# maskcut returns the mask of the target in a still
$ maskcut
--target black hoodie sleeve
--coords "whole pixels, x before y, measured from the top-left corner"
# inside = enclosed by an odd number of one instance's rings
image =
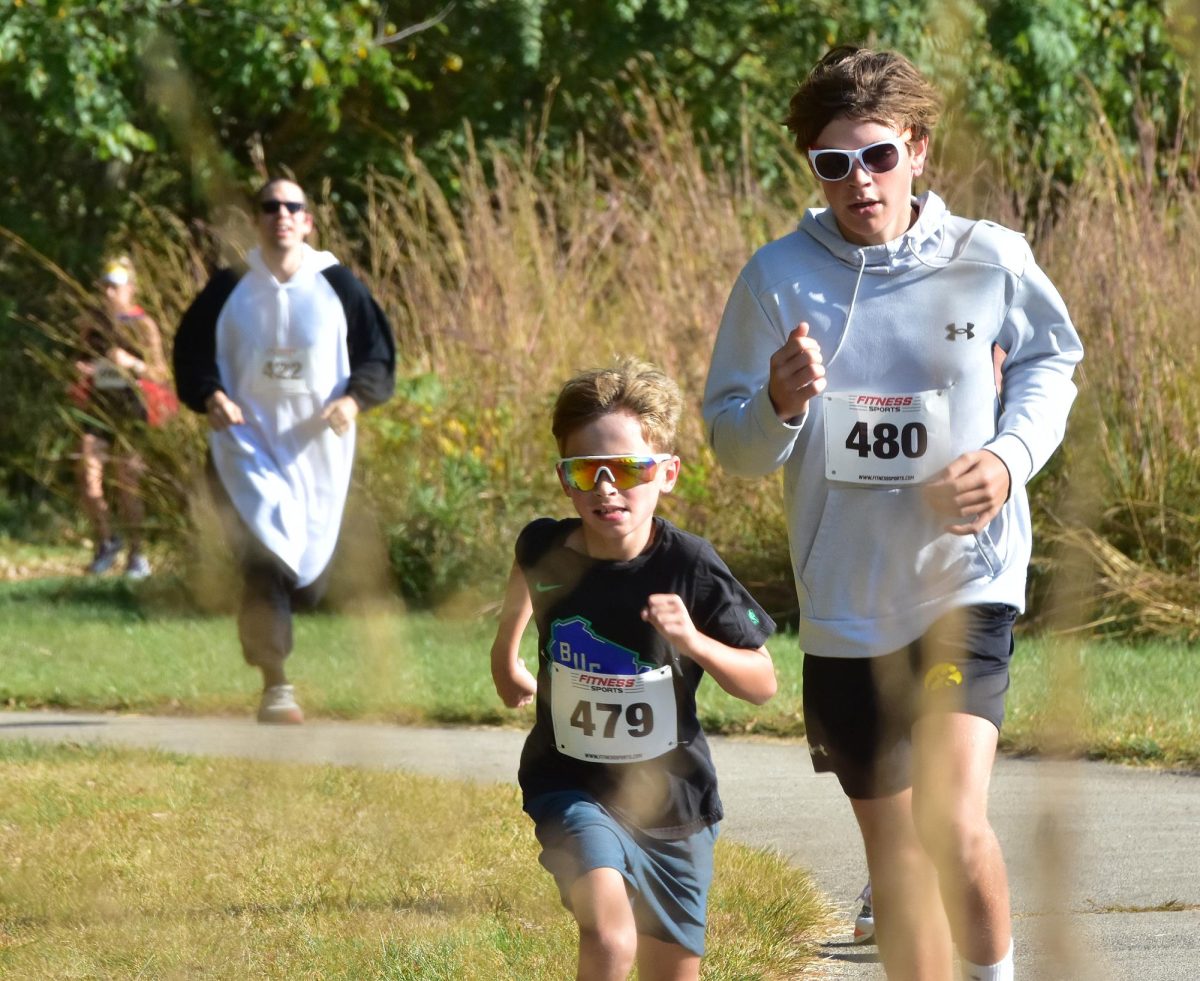
[[[341,301],[347,319],[347,342],[350,366],[347,394],[353,397],[363,411],[389,400],[394,392],[396,351],[394,338],[389,321],[367,288],[344,265],[334,265],[322,271]]]
[[[175,336],[172,357],[176,388],[180,401],[197,413],[204,413],[206,400],[222,386],[216,362],[216,326],[221,311],[240,278],[239,274],[231,269],[223,269],[215,273],[184,314]]]

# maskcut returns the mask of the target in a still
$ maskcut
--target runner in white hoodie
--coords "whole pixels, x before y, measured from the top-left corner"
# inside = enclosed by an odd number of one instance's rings
[[[913,198],[912,179],[921,174],[940,104],[935,90],[905,58],[895,54],[840,47],[821,60],[792,99],[788,124],[820,184],[829,207],[808,211],[796,231],[758,250],[735,282],[716,339],[703,409],[716,457],[731,472],[756,477],[783,467],[804,662],[804,713],[814,767],[837,774],[862,830],[872,885],[880,954],[890,977],[934,981],[952,976],[954,940],[967,978],[1011,978],[1013,969],[1008,889],[1004,861],[987,816],[988,784],[1003,712],[1014,619],[1023,606],[1032,532],[1025,486],[1060,443],[1075,390],[1070,376],[1083,351],[1064,304],[1019,234],[996,224],[954,217],[932,191]],[[1003,355],[1001,398],[994,375],[993,348]]]
[[[245,660],[263,671],[264,691],[257,718],[263,723],[300,723],[304,718],[282,667],[292,648],[292,611],[319,602],[338,537],[351,474],[357,413],[389,399],[394,389],[395,344],[389,323],[365,286],[328,252],[316,252],[304,242],[314,226],[302,188],[289,180],[273,180],[257,194],[259,246],[247,256],[247,271],[222,270],[215,274],[184,315],[174,345],[174,363],[179,399],[209,420],[210,483],[234,539],[245,580],[238,626]]]

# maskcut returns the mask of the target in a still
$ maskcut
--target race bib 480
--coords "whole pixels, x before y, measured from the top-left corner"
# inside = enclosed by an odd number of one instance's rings
[[[951,462],[949,411],[949,398],[946,390],[932,390],[923,392],[891,394],[864,392],[826,393],[822,396],[826,447],[826,477],[832,481],[871,484],[914,484],[927,480]]]

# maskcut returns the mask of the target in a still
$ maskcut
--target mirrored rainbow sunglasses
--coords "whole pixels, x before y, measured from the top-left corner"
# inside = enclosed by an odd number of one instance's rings
[[[657,454],[650,456],[601,455],[564,458],[559,461],[556,468],[564,484],[571,489],[583,492],[593,491],[603,474],[610,483],[619,490],[626,490],[653,480],[658,473],[660,465],[673,459],[673,454]]]

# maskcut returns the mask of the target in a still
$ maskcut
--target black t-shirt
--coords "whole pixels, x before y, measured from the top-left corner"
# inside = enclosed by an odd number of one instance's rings
[[[535,723],[523,749],[518,777],[526,804],[543,793],[570,790],[585,791],[627,823],[657,838],[683,837],[724,817],[713,762],[696,714],[695,693],[704,673],[700,665],[676,652],[640,614],[650,594],[673,593],[682,597],[697,630],[731,647],[758,649],[776,628],[772,620],[730,572],[708,542],[655,517],[653,542],[632,561],[597,560],[565,546],[565,540],[581,523],[579,519],[536,519],[521,532],[516,545],[516,559],[527,580],[539,637],[538,682]],[[658,758],[630,763],[586,762],[558,752],[551,713],[551,660],[581,669],[572,651],[582,632],[591,657],[603,659],[602,672],[631,675],[672,664],[679,743]]]

